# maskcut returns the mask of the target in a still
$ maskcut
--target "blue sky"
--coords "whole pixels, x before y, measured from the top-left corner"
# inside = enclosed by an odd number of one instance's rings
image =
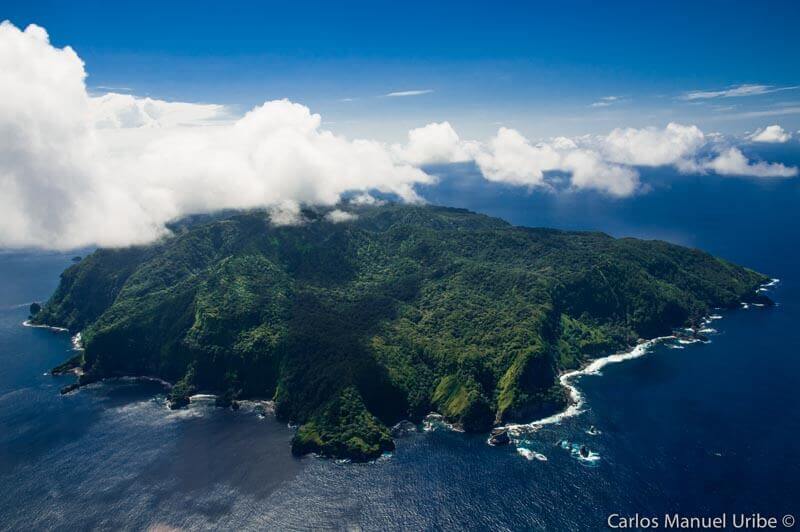
[[[670,121],[696,124],[708,131],[739,133],[776,122],[793,131],[800,127],[800,90],[787,88],[800,84],[800,46],[796,33],[800,2],[564,2],[552,3],[382,2],[138,2],[110,4],[106,2],[5,2],[0,15],[21,28],[33,22],[46,28],[54,45],[71,45],[86,63],[89,88],[99,93],[113,87],[168,100],[223,103],[245,110],[266,100],[287,97],[322,114],[328,127],[342,133],[394,141],[404,137],[408,129],[433,121],[449,120],[463,136],[485,137],[503,123],[533,137],[605,132],[618,126],[662,126]],[[743,85],[761,85],[754,95],[681,99],[688,91],[722,91]],[[390,92],[431,91],[414,96],[385,97]]]

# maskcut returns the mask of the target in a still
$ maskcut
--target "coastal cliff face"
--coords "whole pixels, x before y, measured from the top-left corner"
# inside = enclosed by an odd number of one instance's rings
[[[568,399],[557,381],[558,372],[579,366],[592,357],[607,354],[696,321],[716,306],[730,307],[751,299],[767,277],[699,251],[656,241],[612,238],[603,234],[514,227],[502,221],[463,210],[432,207],[390,205],[377,207],[348,207],[357,219],[332,224],[322,211],[306,211],[301,225],[276,227],[262,211],[202,217],[175,225],[173,236],[149,246],[98,250],[62,273],[60,286],[32,321],[82,332],[81,384],[121,374],[155,376],[175,383],[169,396],[174,405],[185,404],[192,393],[214,391],[227,399],[258,397],[274,398],[277,417],[299,425],[292,450],[367,461],[394,447],[387,427],[403,419],[419,420],[433,410],[469,431],[488,431],[494,424],[535,419],[565,408]]]

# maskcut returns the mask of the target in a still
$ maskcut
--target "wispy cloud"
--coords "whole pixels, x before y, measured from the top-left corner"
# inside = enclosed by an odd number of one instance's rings
[[[417,90],[413,90],[397,91],[388,93],[383,96],[387,97],[406,97],[423,95],[435,92],[433,89],[419,89]]]
[[[777,116],[796,114],[800,114],[800,106],[795,105],[793,106],[789,106],[776,109],[760,110],[726,114],[715,117],[718,119],[730,119],[753,118]]]
[[[100,85],[93,88],[95,88],[95,89],[108,91],[125,92],[132,92],[133,90],[132,88],[128,87],[119,87]]]
[[[590,107],[596,108],[601,107],[607,107],[617,102],[621,99],[617,96],[612,96],[606,96],[601,98],[597,101],[590,104]]]
[[[357,100],[357,98],[353,97],[346,97],[338,99],[341,102],[353,102]]]
[[[679,97],[683,100],[697,100],[717,98],[743,97],[750,96],[755,96],[782,91],[799,89],[800,85],[781,87],[776,87],[771,85],[755,84],[741,84],[743,85],[734,86],[718,90],[699,90],[686,92]]]

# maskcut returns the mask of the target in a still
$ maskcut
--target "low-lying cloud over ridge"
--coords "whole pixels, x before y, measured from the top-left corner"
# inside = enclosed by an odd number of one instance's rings
[[[166,233],[165,223],[186,214],[229,208],[269,207],[274,223],[297,223],[301,204],[336,205],[347,192],[357,192],[356,202],[375,202],[369,191],[393,194],[405,201],[420,201],[414,186],[435,181],[423,168],[432,163],[474,162],[487,180],[531,188],[595,190],[614,196],[625,197],[641,189],[637,167],[670,165],[681,171],[769,177],[797,176],[797,169],[774,163],[750,162],[737,147],[723,143],[690,125],[670,124],[665,128],[617,129],[604,136],[550,139],[536,144],[514,129],[502,128],[486,142],[461,139],[449,122],[433,123],[410,131],[407,143],[392,145],[373,140],[350,140],[321,127],[321,117],[302,105],[286,100],[269,101],[238,117],[223,105],[173,102],[116,93],[93,95],[86,90],[84,64],[72,48],[53,48],[44,29],[33,25],[22,31],[5,21],[0,28],[0,247],[35,247],[65,249],[89,245],[117,246],[148,242]],[[348,220],[347,212],[333,210],[330,219],[339,223]]]
[[[410,164],[398,161],[382,143],[369,140],[349,140],[321,128],[321,118],[306,107],[286,100],[272,101],[256,107],[238,119],[218,123],[228,112],[221,106],[166,102],[117,94],[93,97],[86,92],[84,64],[71,48],[58,49],[50,45],[45,29],[31,25],[23,32],[7,22],[0,25],[0,211],[0,246],[33,246],[49,248],[69,248],[92,244],[115,246],[149,241],[165,233],[165,223],[182,215],[225,208],[280,206],[280,213],[292,212],[287,204],[336,204],[346,190],[375,190],[394,194],[407,201],[419,201],[413,185],[432,182],[432,177]]]

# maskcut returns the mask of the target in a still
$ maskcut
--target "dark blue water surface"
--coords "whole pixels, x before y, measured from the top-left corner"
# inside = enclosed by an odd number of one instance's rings
[[[179,413],[165,409],[161,385],[126,381],[98,384],[64,397],[57,390],[73,377],[52,377],[44,373],[70,355],[70,339],[64,334],[21,326],[29,301],[45,299],[55,287],[70,254],[0,253],[0,529],[176,528],[305,529],[602,529],[611,512],[662,516],[666,511],[698,516],[750,511],[779,516],[800,511],[800,416],[795,402],[800,383],[800,245],[798,180],[760,181],[651,172],[645,176],[651,192],[631,199],[613,200],[593,194],[526,193],[483,182],[470,166],[433,169],[443,177],[439,185],[422,191],[431,201],[498,215],[518,224],[604,230],[612,234],[664,239],[702,248],[783,280],[771,293],[779,307],[726,312],[710,342],[673,350],[661,345],[645,357],[604,367],[602,376],[584,376],[577,381],[587,400],[585,413],[534,433],[527,447],[547,456],[548,461],[526,460],[512,447],[490,448],[483,437],[440,431],[400,438],[395,456],[372,464],[353,465],[312,458],[294,459],[289,453],[290,429],[247,408],[237,412],[196,404]],[[556,444],[563,439],[586,444],[602,458],[590,468]],[[768,154],[796,164],[797,154],[786,150]],[[592,437],[584,431],[593,424],[603,433]]]

